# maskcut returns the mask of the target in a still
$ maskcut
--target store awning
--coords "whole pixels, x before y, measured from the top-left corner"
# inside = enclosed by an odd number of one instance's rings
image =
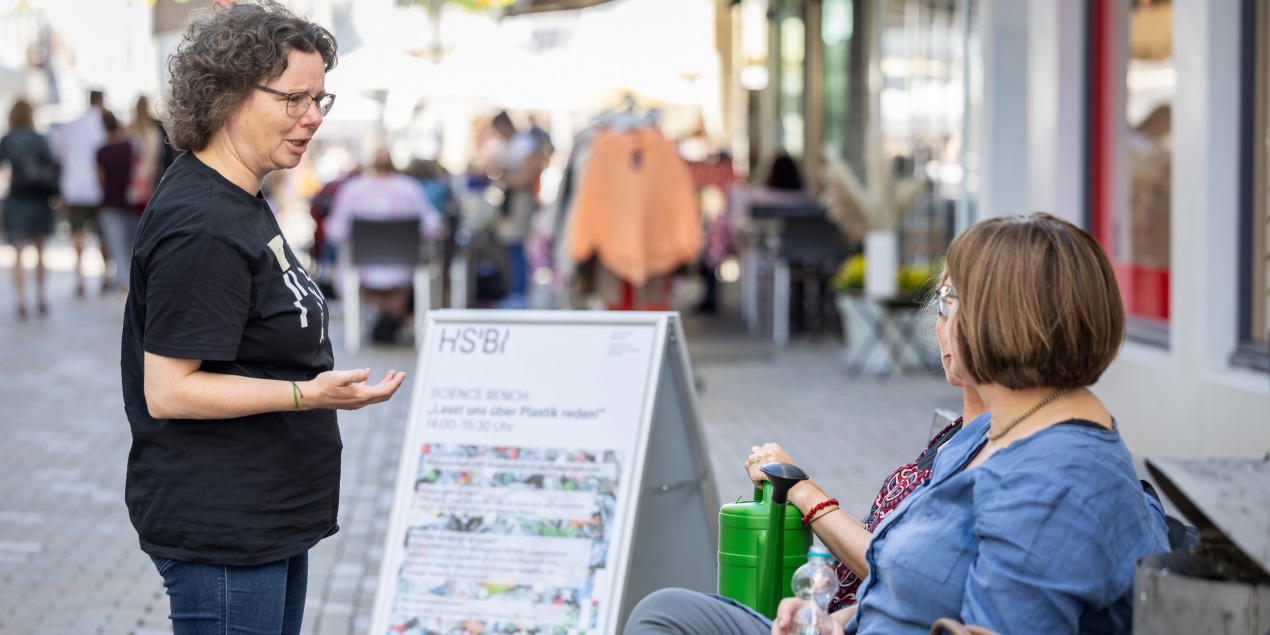
[[[505,10],[505,15],[518,15],[556,11],[583,9],[607,3],[612,0],[519,0]]]

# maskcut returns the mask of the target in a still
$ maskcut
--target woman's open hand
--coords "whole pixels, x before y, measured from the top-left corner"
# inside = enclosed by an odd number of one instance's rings
[[[365,406],[385,401],[392,397],[404,380],[406,373],[393,370],[388,371],[380,382],[375,385],[368,384],[371,368],[350,370],[334,370],[321,373],[311,381],[303,382],[301,390],[302,394],[301,405],[307,408],[330,408],[348,410],[356,410]]]
[[[746,461],[745,467],[750,478],[756,487],[761,487],[762,482],[767,480],[766,475],[758,469],[763,465],[773,462],[786,463],[796,465],[792,458],[776,443],[769,443],[762,446],[753,446],[751,452]]]

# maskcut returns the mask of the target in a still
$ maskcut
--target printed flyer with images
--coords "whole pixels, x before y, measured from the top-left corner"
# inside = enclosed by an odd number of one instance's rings
[[[595,626],[600,601],[595,592],[596,574],[606,566],[622,458],[616,452],[597,454],[561,449],[512,448],[463,445],[424,445],[419,458],[417,479],[390,629],[396,633],[579,633]],[[484,616],[477,625],[472,615]]]

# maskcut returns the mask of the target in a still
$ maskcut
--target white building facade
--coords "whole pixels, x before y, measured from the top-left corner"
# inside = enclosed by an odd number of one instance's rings
[[[1138,455],[1188,458],[1265,456],[1270,450],[1270,374],[1267,370],[1267,242],[1266,179],[1267,133],[1267,4],[1229,0],[1118,1],[982,0],[979,9],[983,73],[982,188],[976,219],[1036,209],[1050,211],[1088,228],[1107,248],[1117,269],[1130,318],[1130,335],[1121,354],[1095,389],[1112,410],[1131,449]]]

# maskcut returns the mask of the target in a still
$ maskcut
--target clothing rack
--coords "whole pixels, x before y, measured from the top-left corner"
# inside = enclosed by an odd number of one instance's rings
[[[618,107],[601,112],[594,120],[592,127],[620,131],[649,127],[655,127],[660,123],[661,115],[657,109],[653,108],[641,110],[633,94],[627,93],[622,99]]]
[[[633,96],[627,95],[617,108],[598,114],[592,125],[578,135],[564,173],[557,205],[555,229],[557,269],[582,279],[576,289],[587,294],[600,291],[607,309],[668,309],[668,276],[681,266],[697,261],[701,235],[697,202],[688,169],[673,144],[662,135],[657,125],[661,115],[654,109],[640,111]],[[606,272],[621,282],[621,287],[601,283]]]

